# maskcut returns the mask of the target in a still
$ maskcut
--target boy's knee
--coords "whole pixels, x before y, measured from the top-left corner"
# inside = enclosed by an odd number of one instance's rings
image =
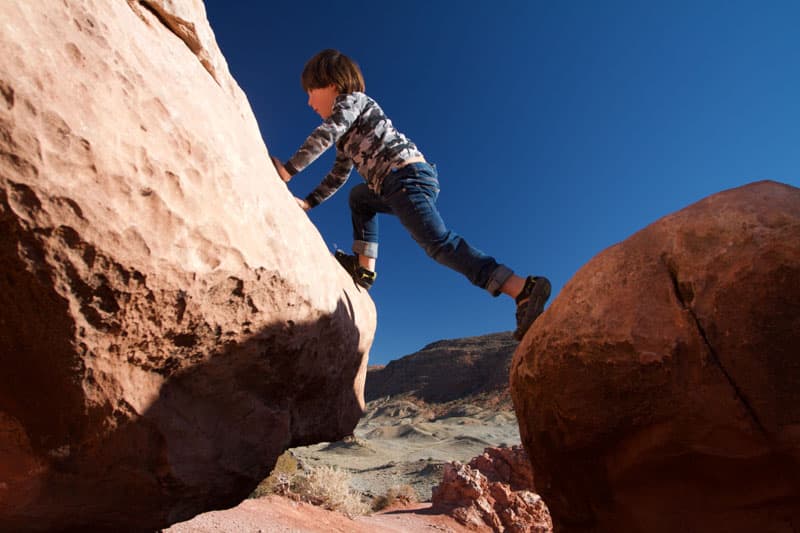
[[[457,243],[454,243],[449,234],[448,234],[441,238],[420,243],[423,249],[428,256],[439,263],[447,265],[450,257],[455,252]]]
[[[349,195],[349,204],[351,208],[358,206],[362,204],[366,194],[371,194],[371,191],[367,185],[362,183],[351,188]]]

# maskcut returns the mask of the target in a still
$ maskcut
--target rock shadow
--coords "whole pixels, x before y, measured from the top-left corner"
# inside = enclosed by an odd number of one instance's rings
[[[20,299],[20,292],[2,291],[5,307],[0,324],[2,374],[0,396],[0,451],[12,446],[16,455],[5,454],[0,464],[0,474],[14,461],[26,469],[0,481],[0,531],[155,531],[207,511],[232,507],[246,498],[273,467],[279,455],[288,448],[338,440],[351,434],[362,414],[362,398],[358,386],[363,353],[359,351],[360,337],[351,300],[344,292],[334,310],[306,323],[282,321],[265,326],[241,343],[229,343],[185,370],[152,369],[166,377],[154,401],[138,415],[121,394],[115,404],[88,409],[82,382],[82,359],[67,301],[52,288],[56,273],[46,269],[32,274],[17,254],[24,241],[23,231],[13,230],[13,217],[1,217],[0,254],[4,287],[22,287],[28,296]],[[135,379],[133,373],[120,379]]]

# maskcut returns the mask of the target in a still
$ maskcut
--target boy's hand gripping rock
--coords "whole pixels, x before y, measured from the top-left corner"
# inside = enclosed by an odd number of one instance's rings
[[[280,178],[287,184],[291,179],[291,177],[281,161],[275,157],[271,155],[271,159],[278,173]]]

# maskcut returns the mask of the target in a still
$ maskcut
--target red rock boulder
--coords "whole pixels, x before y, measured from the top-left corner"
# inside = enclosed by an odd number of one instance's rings
[[[595,257],[576,274],[524,338],[512,361],[511,390],[525,447],[531,456],[538,490],[548,504],[558,531],[642,532],[709,531],[800,531],[800,189],[773,182],[761,182],[716,194],[660,220]]]
[[[40,2],[5,0],[0,3],[0,349],[0,531],[57,530],[152,531],[205,511],[233,506],[248,495],[287,447],[339,439],[351,433],[362,413],[366,361],[376,322],[374,305],[337,264],[322,239],[275,172],[246,98],[229,74],[199,0],[88,1]]]
[[[442,483],[433,489],[432,502],[434,511],[447,514],[472,529],[511,533],[551,533],[553,528],[548,509],[540,496],[533,492],[531,467],[523,448],[518,446],[509,449],[487,448],[484,454],[474,459],[467,466],[457,462],[445,464]]]
[[[494,447],[486,448],[483,454],[472,459],[468,465],[472,468],[481,472],[491,482],[498,482],[506,484],[513,490],[535,490],[533,470],[526,450],[520,445],[509,447],[498,448]]]

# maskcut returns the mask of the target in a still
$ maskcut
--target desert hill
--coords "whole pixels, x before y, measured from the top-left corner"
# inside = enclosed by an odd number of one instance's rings
[[[386,494],[393,488],[410,487],[421,502],[430,502],[433,488],[441,483],[446,464],[452,461],[469,462],[490,447],[509,447],[520,444],[521,439],[508,388],[509,367],[516,344],[509,331],[474,337],[438,341],[381,367],[369,367],[366,384],[366,409],[352,436],[343,440],[293,448],[289,451],[302,470],[331,466],[349,473],[351,487],[362,495],[364,502]],[[272,496],[268,499],[250,500],[229,511],[202,515],[193,520],[172,527],[169,532],[198,531],[215,531],[218,523],[231,524],[258,518],[261,528],[266,517],[287,525],[297,514],[307,514],[306,521],[297,521],[297,531],[316,531],[307,520],[321,520],[320,530],[337,531],[338,523],[328,522],[334,514],[321,514],[315,508]],[[445,515],[431,514],[430,503],[421,503],[420,515],[407,511],[394,515],[376,515],[349,522],[344,530],[359,531],[358,527],[378,527],[386,531],[408,531],[431,527],[452,531],[462,531],[462,526]]]
[[[487,335],[438,341],[427,345],[419,351],[391,362],[387,366],[369,367],[365,389],[365,399],[369,401],[391,396],[410,395],[427,403],[445,403],[476,396],[507,396],[510,362],[517,344],[509,331]]]
[[[431,489],[441,481],[442,466],[449,461],[468,461],[490,447],[509,447],[521,442],[508,388],[508,370],[517,342],[513,340],[510,331],[480,336],[436,341],[383,367],[372,367],[368,370],[365,396],[367,403],[365,412],[351,437],[344,441],[294,448],[291,452],[305,465],[330,465],[349,471],[352,475],[354,487],[366,495],[379,495],[396,485],[411,485],[423,501],[431,498]]]

